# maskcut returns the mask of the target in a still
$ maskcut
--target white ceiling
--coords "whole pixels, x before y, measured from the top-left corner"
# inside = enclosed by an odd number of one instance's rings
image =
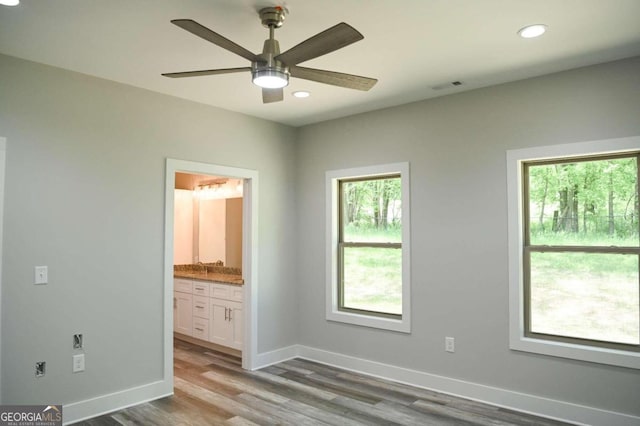
[[[640,55],[640,0],[332,0],[107,0],[22,0],[18,7],[0,6],[0,52],[6,54],[67,69],[294,126],[298,126],[376,109],[597,63]],[[249,66],[248,61],[203,40],[171,24],[170,19],[191,18],[257,54],[269,33],[260,23],[257,12],[263,6],[284,5],[290,12],[282,28],[275,32],[283,51],[340,22],[349,23],[364,35],[364,40],[303,64],[305,66],[378,78],[379,82],[370,92],[363,92],[292,78],[283,102],[262,105],[260,89],[252,84],[249,72],[245,73],[178,79],[163,78],[160,73],[205,69]],[[524,25],[544,22],[550,29],[539,39],[521,39],[515,32]],[[307,89],[313,95],[306,99],[295,99],[290,92]],[[432,87],[461,80],[464,85],[437,90]]]

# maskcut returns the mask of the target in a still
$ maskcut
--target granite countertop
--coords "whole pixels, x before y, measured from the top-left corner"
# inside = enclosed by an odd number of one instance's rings
[[[226,274],[222,273],[208,272],[184,271],[174,271],[174,278],[184,278],[196,280],[200,281],[217,282],[234,285],[240,286],[244,284],[244,281],[241,275]]]
[[[216,282],[240,286],[244,284],[242,276],[242,270],[239,268],[223,266],[222,261],[212,263],[187,264],[179,265],[174,265],[174,278],[183,278],[201,281]]]

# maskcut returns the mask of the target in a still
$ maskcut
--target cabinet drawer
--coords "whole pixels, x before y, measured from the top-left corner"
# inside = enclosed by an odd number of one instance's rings
[[[178,292],[191,294],[192,292],[192,282],[191,280],[181,279],[174,279],[174,290]]]
[[[193,322],[193,332],[192,337],[200,339],[209,341],[209,320],[205,319],[194,317]]]
[[[209,287],[209,283],[200,282],[194,281],[193,284],[193,294],[196,295],[208,297],[210,293]]]
[[[193,316],[205,319],[209,318],[209,297],[199,296],[193,295]]]
[[[228,285],[217,283],[212,283],[210,287],[210,297],[228,300],[237,301],[242,301],[243,297],[243,287],[241,286]]]

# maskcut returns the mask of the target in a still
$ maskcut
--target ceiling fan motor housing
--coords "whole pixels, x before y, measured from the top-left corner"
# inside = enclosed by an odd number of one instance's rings
[[[259,61],[252,62],[252,79],[254,83],[265,88],[264,84],[268,84],[272,88],[279,88],[288,85],[290,75],[288,67],[280,61],[274,58],[280,54],[279,42],[274,37],[274,32],[275,28],[280,27],[284,20],[284,12],[282,8],[278,7],[269,7],[259,11],[263,26],[270,28],[270,32],[269,39],[264,41],[263,50],[259,56]]]
[[[284,86],[288,85],[289,77],[290,76],[289,69],[281,62],[275,59],[275,56],[280,54],[279,44],[277,40],[272,38],[265,40],[262,54],[259,55],[260,61],[252,62],[252,76],[254,83],[258,77],[272,77],[275,79],[280,79]]]

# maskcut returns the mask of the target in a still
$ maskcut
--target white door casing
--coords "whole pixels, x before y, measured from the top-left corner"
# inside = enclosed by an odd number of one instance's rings
[[[238,323],[243,329],[235,335],[242,340],[242,367],[249,370],[256,369],[257,353],[257,290],[258,280],[257,276],[258,242],[258,171],[254,170],[168,158],[166,162],[165,183],[165,246],[164,269],[164,368],[163,387],[170,394],[173,390],[173,263],[174,192],[176,172],[222,176],[243,179],[243,218],[242,267],[244,283],[243,290],[243,308]]]

